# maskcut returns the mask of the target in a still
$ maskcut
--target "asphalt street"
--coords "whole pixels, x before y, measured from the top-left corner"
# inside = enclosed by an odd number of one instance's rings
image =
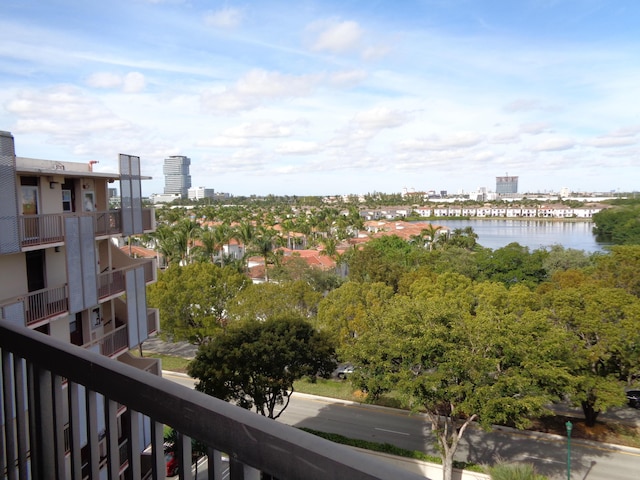
[[[279,420],[289,425],[336,433],[353,438],[393,444],[403,448],[422,451],[430,454],[437,455],[429,424],[424,416],[403,411],[299,394],[295,393],[290,404]],[[456,459],[481,464],[492,464],[498,459],[533,463],[538,471],[553,480],[567,479],[567,438],[563,436],[526,432],[500,427],[488,433],[475,426],[466,432],[457,452]],[[571,440],[571,463],[572,479],[591,480],[634,480],[640,477],[640,450],[592,442]],[[164,377],[193,389],[194,380],[185,376],[164,372]]]

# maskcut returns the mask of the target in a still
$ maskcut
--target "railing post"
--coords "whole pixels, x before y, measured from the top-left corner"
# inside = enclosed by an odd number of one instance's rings
[[[12,397],[14,386],[12,367],[12,357],[10,353],[3,350],[1,358],[2,364],[2,385],[4,409],[4,425],[6,438],[7,440],[5,445],[0,444],[0,447],[4,447],[0,452],[0,457],[4,457],[2,453],[6,451],[6,458],[7,480],[17,480],[15,462],[17,454],[14,441],[15,429],[14,418],[15,414],[13,398]],[[4,472],[5,467],[3,463],[4,458],[0,458],[0,472]],[[4,436],[0,434],[0,442],[4,440]]]
[[[177,436],[176,457],[178,462],[179,476],[180,479],[190,480],[193,478],[192,471],[192,451],[191,438],[177,431]]]
[[[69,381],[68,386],[69,416],[69,445],[71,457],[71,473],[73,480],[82,480],[82,470],[81,449],[80,440],[81,436],[80,429],[80,388],[76,383]]]
[[[116,480],[119,478],[120,460],[120,454],[118,440],[117,415],[118,403],[112,400],[105,399],[105,414],[107,451],[108,473],[109,480]]]
[[[154,479],[164,479],[166,472],[166,466],[164,452],[164,440],[163,433],[164,425],[152,420],[151,418],[151,434],[152,448],[151,452],[152,462],[152,474]]]
[[[32,459],[32,466],[35,462],[38,468],[37,474],[34,474],[34,478],[41,478],[47,480],[55,480],[57,477],[56,472],[55,435],[54,408],[52,394],[52,373],[35,365],[33,367],[34,376],[35,400],[34,408],[30,408],[35,436],[32,437],[32,441],[36,444],[37,448],[36,452],[38,456]]]

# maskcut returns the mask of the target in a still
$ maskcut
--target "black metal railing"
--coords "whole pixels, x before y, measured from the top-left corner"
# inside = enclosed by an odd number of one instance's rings
[[[220,464],[222,451],[229,456],[229,476],[231,480],[259,479],[262,471],[281,480],[349,479],[353,480],[388,479],[409,480],[423,477],[243,409],[175,383],[29,329],[0,320],[1,383],[4,426],[0,426],[0,478],[102,478],[118,479],[123,467],[127,469],[126,478],[165,478],[165,466],[162,425],[169,425],[178,432],[177,454],[180,478],[192,478],[191,461],[179,461],[191,458],[191,437],[208,446],[209,478],[222,478]],[[142,445],[144,418],[150,419],[150,446]],[[106,457],[100,451],[100,442],[106,443]],[[124,414],[118,412],[120,403],[128,408]],[[121,449],[126,438],[126,455]]]

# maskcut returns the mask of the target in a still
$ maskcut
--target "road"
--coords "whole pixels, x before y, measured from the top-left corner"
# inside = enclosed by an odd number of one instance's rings
[[[393,444],[399,447],[437,455],[429,425],[423,415],[413,415],[403,411],[356,404],[298,394],[294,394],[288,407],[279,420],[286,424],[339,434],[353,438]],[[566,480],[567,452],[567,438],[550,435],[520,432],[509,429],[486,432],[475,426],[466,432],[456,454],[456,459],[481,464],[493,463],[499,458],[509,461],[533,463],[538,472],[547,476],[552,480]],[[573,440],[571,447],[571,478],[583,480],[634,480],[640,477],[640,450],[622,450],[602,444],[590,443]],[[193,379],[163,373],[164,377],[192,388]]]

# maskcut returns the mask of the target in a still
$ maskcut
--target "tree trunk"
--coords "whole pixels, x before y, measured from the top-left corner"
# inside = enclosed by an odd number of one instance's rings
[[[593,403],[587,401],[583,401],[582,404],[583,411],[585,418],[585,425],[588,427],[592,427],[595,425],[597,417],[600,412],[595,410]]]
[[[453,460],[453,456],[455,452],[453,449],[447,449],[447,451],[441,454],[443,471],[443,475],[442,476],[443,480],[452,480]]]

